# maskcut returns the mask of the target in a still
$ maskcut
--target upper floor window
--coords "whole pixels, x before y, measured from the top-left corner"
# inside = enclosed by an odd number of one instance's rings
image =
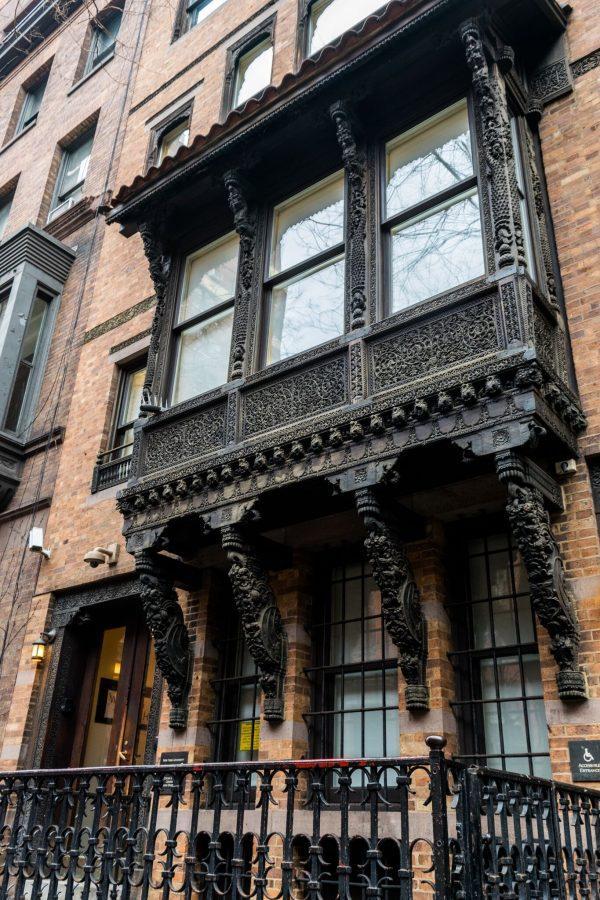
[[[13,197],[11,195],[7,197],[0,197],[0,241],[2,238],[9,218]]]
[[[384,233],[389,253],[388,270],[391,287],[388,312],[394,312],[445,291],[484,274],[485,268],[477,180],[475,173],[467,104],[463,101],[428,120],[387,144],[384,195]]]
[[[145,361],[122,371],[119,388],[119,394],[111,443],[111,454],[113,458],[130,454],[133,442],[133,426],[139,414],[146,371],[146,365]]]
[[[177,403],[228,382],[228,377],[239,252],[239,237],[235,234],[230,234],[190,256],[186,260],[175,325],[176,349],[172,394],[172,403]]]
[[[16,132],[18,134],[36,123],[48,80],[47,72],[38,82],[26,90],[21,111],[18,122]]]
[[[9,393],[3,426],[6,430],[14,432],[24,427],[24,412],[28,407],[27,402],[37,369],[39,369],[42,353],[44,330],[49,313],[50,305],[55,297],[43,288],[38,287],[26,320],[17,359],[17,363]]]
[[[344,329],[345,246],[344,241],[344,175],[337,174],[275,207],[273,216],[270,251],[268,264],[265,363],[270,364],[341,335]]]
[[[87,74],[99,66],[114,54],[117,36],[120,28],[122,17],[122,10],[118,8],[113,8],[100,16],[92,25],[91,41],[84,74]]]
[[[457,601],[451,608],[455,629],[456,651],[451,654],[457,680],[457,701],[454,705],[460,729],[462,756],[475,763],[550,778],[549,745],[535,623],[526,574],[521,560],[506,533],[485,534],[468,540],[464,551],[463,581]]]
[[[325,46],[331,43],[344,32],[371,14],[384,6],[384,0],[316,0],[310,8],[308,28],[308,49],[309,55],[316,53]]]
[[[399,755],[398,686],[397,652],[384,626],[380,593],[369,571],[362,562],[341,564],[331,571],[328,596],[317,606],[312,630],[313,664],[307,673],[313,685],[313,695],[309,720],[312,736],[312,753],[315,758],[373,758]]]
[[[94,137],[94,130],[91,130],[63,151],[57,183],[54,194],[49,220],[49,222],[78,202],[83,196],[83,188],[88,169]]]
[[[185,17],[184,30],[188,30],[208,17],[213,12],[224,4],[227,0],[192,0],[185,5]]]
[[[159,165],[168,156],[175,156],[180,147],[187,146],[189,140],[190,128],[190,119],[189,114],[186,114],[176,120],[159,133],[157,137],[157,147],[155,155],[156,159],[156,165]]]
[[[257,43],[238,57],[235,68],[233,96],[231,106],[235,109],[260,92],[270,84],[271,80],[274,50],[271,36]]]
[[[532,221],[533,217],[530,208],[530,192],[528,188],[528,180],[524,160],[523,150],[524,138],[522,128],[527,126],[512,114],[510,123],[518,198],[526,263],[529,273],[535,281],[538,277]]]

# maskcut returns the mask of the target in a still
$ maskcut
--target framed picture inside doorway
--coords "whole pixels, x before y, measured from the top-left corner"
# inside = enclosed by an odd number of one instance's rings
[[[95,714],[95,723],[111,725],[114,718],[116,700],[118,685],[118,681],[113,679],[103,677],[100,679],[96,709]]]

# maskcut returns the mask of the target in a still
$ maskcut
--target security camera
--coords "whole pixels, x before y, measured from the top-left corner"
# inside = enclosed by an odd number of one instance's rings
[[[51,557],[51,551],[43,546],[44,542],[44,535],[43,528],[39,527],[34,527],[30,529],[28,541],[28,549],[32,552],[39,553],[47,559]]]
[[[86,553],[84,557],[84,561],[89,564],[93,569],[106,562],[110,567],[116,565],[119,557],[119,544],[114,543],[109,545],[105,548],[101,547],[96,547]]]

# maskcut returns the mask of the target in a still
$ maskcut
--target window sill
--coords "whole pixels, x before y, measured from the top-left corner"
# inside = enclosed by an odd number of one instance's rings
[[[94,198],[90,197],[84,197],[84,198],[54,219],[50,221],[44,226],[44,230],[53,237],[59,240],[62,240],[76,230],[96,217],[97,212],[93,205]]]
[[[0,154],[7,150],[11,147],[22,137],[28,133],[34,128],[37,123],[37,120],[28,125],[15,135],[7,142],[0,148]]]
[[[113,59],[115,54],[113,52],[73,84],[67,92],[66,96],[70,96],[102,69]]]

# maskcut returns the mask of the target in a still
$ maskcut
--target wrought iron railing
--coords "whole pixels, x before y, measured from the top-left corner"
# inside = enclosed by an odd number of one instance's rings
[[[127,444],[98,454],[97,460],[93,474],[91,492],[94,493],[127,481],[131,470],[132,450],[132,444]]]
[[[0,898],[147,898],[176,896],[234,900],[409,900],[413,898],[598,898],[600,793],[538,779],[468,766],[446,759],[441,739],[429,739],[430,753],[424,757],[380,760],[273,762],[15,772],[0,775]]]

